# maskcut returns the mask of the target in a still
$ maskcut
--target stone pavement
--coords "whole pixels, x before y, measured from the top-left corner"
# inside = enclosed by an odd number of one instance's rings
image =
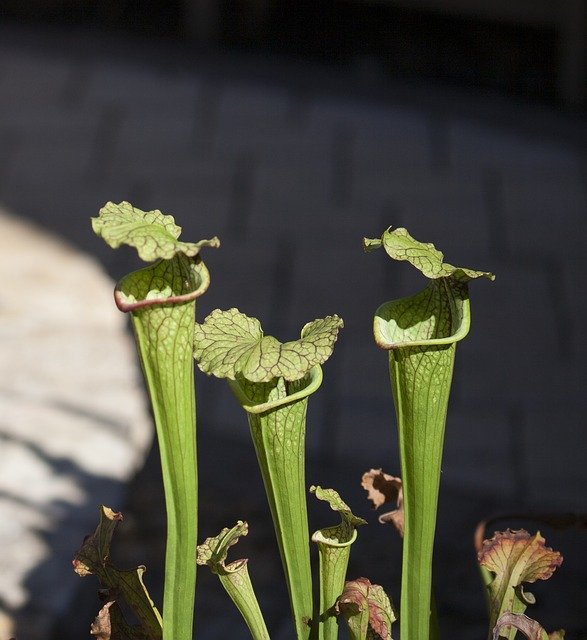
[[[406,226],[416,238],[434,242],[452,263],[494,271],[497,281],[472,284],[473,327],[459,349],[447,432],[436,559],[438,603],[444,633],[454,640],[484,636],[484,613],[470,538],[478,520],[497,511],[585,511],[586,342],[581,332],[587,304],[582,288],[587,277],[585,169],[587,134],[583,120],[542,107],[424,85],[408,85],[383,79],[375,93],[349,72],[239,56],[205,59],[168,47],[90,33],[1,25],[0,34],[0,203],[15,214],[32,220],[99,259],[114,278],[136,265],[130,252],[109,250],[92,236],[88,220],[105,201],[127,199],[144,209],[159,208],[176,216],[187,240],[219,235],[223,247],[204,256],[212,275],[212,287],[197,305],[200,320],[214,308],[234,306],[261,319],[266,332],[285,340],[296,335],[306,321],[335,312],[346,320],[334,357],[325,367],[325,382],[310,404],[308,482],[339,488],[349,503],[374,522],[355,547],[350,575],[364,574],[385,585],[398,601],[399,545],[368,511],[358,481],[369,466],[399,472],[385,354],[377,351],[371,337],[371,315],[380,302],[412,292],[423,283],[406,265],[393,264],[382,254],[365,255],[360,248],[362,235],[377,236],[388,226]],[[255,583],[276,639],[290,637],[279,573],[265,558],[272,539],[259,481],[243,493],[241,477],[254,478],[254,461],[244,419],[223,383],[198,376],[198,396],[202,491],[201,538],[242,517],[252,526],[247,546]],[[553,579],[534,589],[540,600],[533,613],[549,628],[567,627],[571,638],[585,637],[584,602],[587,594],[581,532],[553,532],[542,527],[549,542],[567,558]],[[129,490],[126,531],[119,542],[128,560],[148,563],[153,586],[159,578],[164,524],[156,508],[161,503],[156,452]],[[200,571],[198,597],[201,638],[247,637],[213,582]],[[71,617],[63,604],[56,632],[61,639],[82,636],[96,605],[86,603],[94,585],[84,584]],[[312,527],[323,526],[327,512],[312,507]],[[54,580],[77,585],[66,564]],[[91,367],[103,366],[97,353]]]

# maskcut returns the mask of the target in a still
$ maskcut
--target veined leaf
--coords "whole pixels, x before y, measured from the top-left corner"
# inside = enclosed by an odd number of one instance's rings
[[[230,528],[224,528],[217,536],[208,538],[201,544],[197,548],[197,564],[209,566],[213,573],[230,573],[236,571],[247,560],[238,560],[225,566],[225,561],[230,547],[236,544],[241,537],[248,535],[248,526],[246,522],[238,521],[234,527]]]
[[[159,210],[145,212],[135,207],[128,202],[122,202],[118,204],[109,201],[100,211],[98,217],[92,219],[92,227],[95,233],[104,239],[107,244],[113,248],[117,248],[123,244],[136,248],[141,259],[148,262],[160,259],[170,259],[179,253],[192,257],[198,254],[202,247],[219,247],[219,241],[216,237],[209,240],[204,240],[194,243],[183,242],[178,240],[182,228],[175,224],[173,216],[164,214]]]
[[[327,502],[333,511],[337,511],[341,517],[343,526],[351,529],[357,526],[367,524],[367,521],[354,515],[348,505],[343,501],[338,492],[333,489],[324,489],[319,486],[312,486],[309,491],[315,494],[316,498]],[[320,533],[319,530],[312,538],[315,542],[314,536]],[[339,527],[333,527],[329,529],[334,529]]]
[[[496,277],[488,272],[453,266],[443,262],[444,255],[431,243],[423,243],[416,240],[410,235],[406,229],[401,227],[393,229],[389,227],[379,239],[364,238],[363,243],[365,251],[371,251],[383,247],[389,256],[396,260],[409,262],[427,277],[433,279],[452,276],[458,280],[465,281],[482,277],[492,280]]]
[[[233,308],[226,311],[215,310],[200,324],[195,324],[194,355],[202,371],[220,378],[228,378],[234,381],[239,374],[251,382],[268,382],[276,378],[282,378],[288,381],[301,379],[313,366],[324,363],[331,354],[339,330],[343,325],[342,320],[336,315],[316,320],[305,325],[298,340],[282,343],[270,336],[264,336],[259,321],[244,314]]]
[[[338,613],[345,617],[348,627],[350,640],[364,640],[369,637],[375,640],[391,640],[391,630],[392,624],[397,619],[391,603],[381,586],[373,584],[366,578],[359,578],[345,583],[345,588],[338,600],[336,606]]]

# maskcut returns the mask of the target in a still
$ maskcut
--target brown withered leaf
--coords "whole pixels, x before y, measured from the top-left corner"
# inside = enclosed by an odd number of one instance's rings
[[[92,574],[98,578],[101,586],[101,591],[109,601],[124,600],[141,624],[136,628],[127,623],[118,605],[110,606],[108,610],[111,628],[110,632],[112,640],[124,640],[128,638],[147,638],[151,640],[160,640],[162,636],[162,624],[161,617],[144,584],[143,575],[146,569],[143,565],[127,570],[120,570],[110,563],[110,546],[116,526],[122,521],[122,514],[102,505],[100,509],[100,520],[95,532],[85,538],[81,547],[77,552],[72,563],[75,571],[82,577]]]
[[[381,505],[394,502],[397,508],[393,511],[387,512],[378,517],[381,523],[390,523],[394,525],[402,538],[404,533],[403,489],[401,479],[385,473],[380,469],[372,469],[363,474],[361,484],[364,489],[368,492],[368,499],[372,501],[374,509],[378,509]]]
[[[111,600],[103,606],[94,620],[90,627],[90,634],[94,636],[99,640],[110,640],[112,630],[110,616],[110,607],[114,604]]]
[[[564,630],[555,631],[551,633],[547,633],[540,624],[536,621],[523,614],[517,614],[508,611],[501,615],[493,630],[493,640],[498,640],[503,637],[500,632],[507,627],[514,628],[524,634],[528,640],[563,640],[565,635]]]
[[[545,546],[545,541],[538,531],[533,537],[526,530],[498,532],[489,540],[485,540],[481,550],[478,554],[478,561],[480,565],[494,574],[493,580],[488,584],[490,611],[490,628],[494,628],[503,613],[523,614],[527,605],[535,601],[532,595],[523,593],[523,583],[529,583],[550,578],[563,559],[560,553]],[[508,634],[508,638],[516,634]]]

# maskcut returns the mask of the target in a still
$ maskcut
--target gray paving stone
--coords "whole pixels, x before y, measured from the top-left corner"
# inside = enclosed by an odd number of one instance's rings
[[[299,317],[303,317],[303,309],[313,317],[321,317],[336,313],[345,320],[346,325],[341,335],[341,340],[351,345],[358,340],[363,341],[362,336],[370,340],[373,314],[379,303],[385,301],[381,297],[381,282],[383,275],[372,257],[364,253],[361,246],[361,238],[360,234],[337,233],[335,228],[331,235],[325,235],[294,246],[293,250],[294,260],[291,288],[288,297],[291,310]]]
[[[289,92],[271,87],[255,86],[250,83],[240,83],[236,81],[231,83],[227,83],[222,86],[218,110],[219,130],[226,126],[230,128],[236,125],[255,123],[261,125],[261,122],[285,125],[291,108],[291,98]]]
[[[77,131],[64,125],[60,130],[50,132],[44,131],[43,135],[22,139],[18,145],[4,177],[4,188],[8,190],[30,189],[33,182],[37,182],[42,188],[44,184],[57,181],[61,183],[65,181],[79,183],[85,180],[92,156],[92,149],[95,132],[95,127],[88,127],[84,125]]]
[[[124,318],[116,311],[112,299],[112,285],[93,261],[38,230],[2,213],[0,220],[2,228],[0,257],[3,273],[12,273],[11,279],[3,282],[0,330],[3,346],[0,359],[2,411],[0,423],[0,487],[0,509],[5,526],[1,530],[0,589],[4,622],[10,621],[11,629],[2,628],[2,635],[22,634],[29,638],[44,638],[56,615],[67,610],[77,585],[73,575],[55,581],[56,569],[69,565],[72,553],[95,522],[97,503],[122,501],[125,484],[142,463],[153,434],[139,386],[133,349],[124,330]]]

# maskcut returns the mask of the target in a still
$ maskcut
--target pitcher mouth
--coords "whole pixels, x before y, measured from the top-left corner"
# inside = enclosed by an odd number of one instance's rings
[[[466,284],[448,282],[446,278],[432,280],[425,289],[414,295],[384,303],[376,310],[373,325],[375,341],[380,348],[390,351],[406,347],[431,346],[446,346],[461,340],[468,334],[470,327],[470,303]],[[434,297],[441,299],[443,311],[446,316],[443,321],[439,318],[434,322],[429,322],[432,318],[426,317],[407,325],[401,326],[407,305],[415,304],[419,299],[430,299]],[[428,325],[426,329],[416,330],[417,324]]]
[[[194,300],[206,292],[210,283],[210,278],[208,270],[200,257],[190,258],[179,254],[170,260],[160,260],[152,264],[130,273],[117,283],[114,292],[114,298],[117,308],[121,311],[126,313],[135,311],[147,307],[183,304]],[[163,291],[149,285],[162,278],[161,274],[170,268],[176,270],[173,274],[174,285],[167,285]]]
[[[259,414],[282,407],[307,397],[317,390],[321,384],[323,376],[321,365],[316,365],[308,371],[305,377],[307,381],[303,389],[292,394],[276,400],[261,402],[256,402],[249,397],[238,380],[234,380],[228,379],[229,386],[244,410],[251,414]]]

